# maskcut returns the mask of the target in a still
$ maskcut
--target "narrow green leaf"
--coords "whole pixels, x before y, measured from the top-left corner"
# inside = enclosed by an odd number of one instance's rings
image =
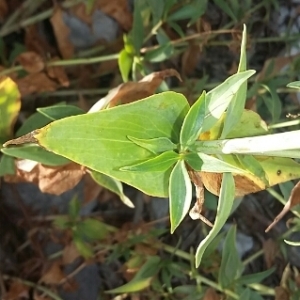
[[[26,159],[35,161],[49,166],[58,166],[66,164],[70,162],[70,160],[66,159],[66,158],[53,153],[46,150],[42,148],[37,145],[31,144],[27,144],[22,146],[14,147],[2,148],[1,151],[5,154],[14,157],[22,159]]]
[[[60,119],[67,117],[72,116],[83,114],[85,113],[83,110],[76,106],[70,105],[54,105],[52,106],[40,108],[37,108],[37,111],[52,121]]]
[[[242,274],[244,268],[236,247],[236,226],[232,226],[229,230],[227,234],[223,245],[222,256],[221,264],[218,276],[218,283],[224,288],[230,287]]]
[[[175,144],[169,139],[165,137],[162,137],[150,139],[143,139],[137,138],[130,136],[127,138],[137,145],[146,149],[150,151],[155,154],[158,154],[167,151],[171,150],[175,150],[178,146]]]
[[[199,267],[204,252],[207,247],[220,231],[226,222],[230,215],[234,200],[235,192],[235,186],[233,176],[231,173],[224,173],[223,176],[218,205],[216,218],[213,227],[207,236],[202,240],[197,249],[196,254],[196,267]]]
[[[249,70],[247,71],[238,73],[233,75],[226,79],[223,83],[219,85],[215,88],[207,93],[206,98],[207,105],[204,122],[202,129],[202,132],[209,130],[220,118],[230,103],[234,98],[241,85],[250,77],[256,72],[253,70]]]
[[[189,177],[188,173],[186,169],[185,162],[182,160],[177,162],[171,173],[169,181],[169,203],[170,211],[171,233],[174,232],[188,212],[191,203],[192,197],[192,184]]]
[[[70,221],[69,217],[63,216],[56,216],[53,222],[53,225],[58,228],[63,230],[66,229],[71,228],[73,224]]]
[[[152,17],[153,19],[152,21],[153,27],[157,25],[158,22],[162,19],[165,6],[165,1],[150,0],[146,0],[150,8],[152,13]]]
[[[12,137],[13,133],[13,127],[17,118],[21,106],[20,95],[17,85],[9,78],[1,79],[0,82],[0,146],[8,139]]]
[[[73,237],[73,241],[79,253],[85,258],[89,258],[93,256],[94,254],[92,250],[92,247],[88,244],[82,240],[82,238],[78,236],[74,233]]]
[[[229,16],[231,17],[233,21],[237,22],[237,18],[235,14],[229,4],[230,2],[223,0],[214,0],[215,4],[219,6],[221,9],[223,11]]]
[[[292,82],[287,85],[287,87],[298,89],[300,89],[300,81],[294,81],[296,82]]]
[[[129,76],[132,66],[133,60],[133,56],[124,49],[120,52],[118,59],[118,63],[122,78],[123,82],[127,82],[129,80]]]
[[[161,45],[157,48],[147,52],[146,53],[144,57],[145,60],[154,63],[156,63],[164,61],[171,58],[174,53],[175,50],[173,45],[170,41],[169,43]]]
[[[194,170],[199,171],[212,172],[216,173],[233,172],[237,174],[242,174],[247,172],[244,169],[240,168],[235,165],[232,165],[217,158],[213,156],[202,153],[189,153],[184,156],[186,161]]]
[[[184,150],[186,145],[188,146],[189,145],[198,139],[201,131],[205,115],[206,103],[206,94],[204,90],[202,94],[198,99],[192,106],[186,116],[183,122],[180,133],[180,143],[183,151]]]
[[[106,227],[103,223],[98,220],[90,218],[88,218],[83,221],[76,224],[76,229],[79,235],[88,241],[92,241],[104,239],[107,234],[107,232],[108,232]]]
[[[270,96],[266,95],[261,95],[262,99],[263,97],[264,102],[268,109],[271,115],[272,119],[272,123],[275,123],[279,121],[281,114],[282,110],[282,106],[281,101],[276,91],[276,87],[269,83],[269,86],[268,86],[264,84],[260,85],[263,87],[270,93]]]
[[[149,172],[163,172],[169,170],[176,162],[180,158],[179,154],[173,151],[166,151],[155,157],[139,163],[129,166],[125,166],[121,168],[119,170],[126,171]]]
[[[238,281],[239,284],[247,285],[252,284],[259,283],[265,279],[273,273],[276,269],[277,268],[273,267],[269,269],[264,271],[252,274],[242,276]]]
[[[151,139],[159,137],[166,137],[175,143],[179,143],[179,136],[181,125],[189,107],[187,100],[183,95],[172,92],[164,92],[133,103],[115,107],[94,113],[71,117],[58,120],[39,130],[35,137],[41,146],[53,152],[98,172],[105,174],[135,187],[150,195],[155,195],[161,197],[168,197],[168,180],[171,170],[151,173],[147,172],[128,172],[120,171],[120,167],[132,165],[137,162],[153,158],[153,153],[131,142],[127,137],[131,136],[144,139]]]
[[[70,219],[71,220],[73,221],[76,220],[79,214],[81,204],[80,204],[79,200],[75,197],[73,197],[70,201],[69,203],[68,212]]]
[[[118,195],[124,204],[132,208],[134,207],[134,205],[130,199],[124,194],[123,190],[123,186],[121,182],[111,177],[101,173],[95,171],[91,171],[91,175],[94,180],[100,185],[104,187],[114,193]]]
[[[144,2],[140,0],[135,0],[134,3],[133,23],[132,29],[130,33],[130,35],[132,39],[135,50],[135,54],[139,57],[140,50],[143,44],[144,34],[144,28],[142,14]]]
[[[242,116],[244,110],[247,94],[247,81],[245,81],[240,87],[237,91],[234,97],[230,103],[225,118],[223,130],[220,139],[226,138],[231,131],[239,122]],[[246,25],[244,25],[243,30],[241,48],[240,60],[237,73],[246,71],[247,67],[246,46],[247,38],[247,34]]]
[[[133,278],[130,282],[120,287],[104,292],[108,294],[127,293],[131,293],[140,291],[148,287],[150,284],[154,276],[159,272],[161,260],[159,257],[155,256],[150,256],[145,263]]]

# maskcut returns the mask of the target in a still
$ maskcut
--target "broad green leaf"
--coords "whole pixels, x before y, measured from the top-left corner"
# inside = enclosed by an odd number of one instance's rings
[[[273,267],[269,269],[261,272],[247,275],[245,275],[239,278],[238,281],[239,284],[243,284],[245,285],[259,283],[265,279],[273,273],[276,269]]]
[[[240,174],[247,173],[247,171],[234,164],[230,164],[215,157],[202,153],[189,153],[184,156],[184,157],[186,161],[194,170],[199,171],[211,172],[218,173],[229,172],[233,172],[237,174]]]
[[[133,56],[124,49],[120,52],[118,59],[118,63],[122,78],[123,82],[127,82],[129,78],[129,76],[132,66],[133,60]]]
[[[185,147],[195,142],[198,138],[200,134],[202,127],[204,119],[206,106],[206,95],[205,91],[204,91],[197,101],[196,101],[190,109],[185,118],[182,125],[180,133],[180,143],[183,151]]]
[[[236,93],[237,93],[241,86],[248,78],[252,76],[256,72],[253,70],[249,70],[247,71],[238,73],[233,75],[228,78],[222,83],[212,90],[206,94],[206,100],[207,104],[204,122],[202,129],[202,133],[208,130],[215,124],[216,124],[219,119],[227,108],[230,103],[234,98]]]
[[[88,241],[92,241],[104,239],[107,234],[107,229],[105,225],[106,224],[104,224],[98,220],[90,218],[88,218],[83,221],[76,224],[76,230],[78,234]]]
[[[166,151],[173,150],[177,149],[177,145],[175,144],[169,139],[165,137],[161,137],[152,139],[141,139],[130,136],[128,136],[128,139],[137,145],[146,149],[150,151],[155,154],[158,154]]]
[[[231,131],[239,122],[242,116],[245,105],[247,93],[247,81],[245,81],[240,87],[233,98],[228,107],[224,123],[224,127],[220,139],[226,138]],[[246,46],[247,38],[247,34],[246,25],[244,25],[242,38],[241,49],[240,60],[237,73],[246,71],[247,67]]]
[[[171,233],[174,232],[188,212],[191,203],[192,197],[192,184],[189,177],[184,161],[180,159],[176,164],[171,173],[169,181],[169,203],[170,211]]]
[[[16,137],[19,137],[28,133],[34,130],[42,127],[45,126],[50,123],[50,119],[38,112],[36,112],[27,118],[26,120],[18,130],[16,133]]]
[[[6,155],[2,155],[0,159],[0,177],[6,175],[14,175],[15,173],[15,162],[14,158]]]
[[[66,164],[70,162],[70,160],[69,160],[64,157],[57,155],[42,148],[37,145],[31,144],[21,145],[23,146],[14,147],[2,148],[1,151],[5,154],[14,157],[22,159],[26,159],[35,161],[49,166],[58,166]]]
[[[17,85],[9,78],[4,78],[6,79],[1,79],[0,84],[0,143],[1,145],[8,139],[12,137],[13,133],[13,128],[19,112],[21,106],[20,95]]]
[[[128,172],[120,171],[121,167],[128,166],[153,157],[151,152],[131,142],[127,137],[132,136],[143,139],[150,139],[160,137],[166,137],[175,143],[179,143],[179,134],[182,123],[189,107],[187,101],[183,95],[172,92],[164,92],[136,102],[89,114],[71,117],[55,121],[38,131],[35,137],[41,146],[47,149],[98,172],[105,174],[133,186],[147,194],[162,197],[168,197],[168,179],[171,171],[150,173]]]
[[[287,87],[298,89],[300,89],[300,81],[294,81],[296,82],[292,82],[287,85]]]
[[[51,106],[42,108],[37,108],[37,111],[52,121],[60,119],[67,117],[72,116],[83,114],[85,113],[83,110],[76,106],[70,105],[55,105]]]
[[[145,161],[129,166],[125,166],[121,168],[120,169],[120,170],[125,171],[148,172],[163,172],[169,170],[176,162],[180,158],[179,154],[173,151],[166,151],[153,158],[151,158]]]
[[[233,177],[231,173],[224,173],[223,176],[218,205],[216,218],[213,227],[210,231],[208,235],[202,240],[197,249],[196,254],[196,268],[200,265],[203,254],[206,248],[217,235],[225,224],[227,220],[230,215],[234,200],[235,194],[235,186]]]
[[[161,260],[158,256],[150,256],[145,263],[133,278],[131,281],[124,285],[120,287],[104,292],[108,294],[127,293],[131,293],[140,291],[148,287],[150,284],[154,276],[158,273],[160,268]]]
[[[124,194],[123,190],[123,186],[121,182],[111,177],[101,173],[95,171],[91,171],[91,175],[94,180],[100,185],[104,187],[114,193],[118,195],[124,204],[132,208],[134,207],[134,205],[130,199]]]
[[[236,246],[236,226],[232,226],[229,230],[226,236],[223,246],[222,253],[222,257],[221,264],[218,276],[218,282],[223,288],[227,288],[231,286],[242,274],[244,268],[239,256]]]

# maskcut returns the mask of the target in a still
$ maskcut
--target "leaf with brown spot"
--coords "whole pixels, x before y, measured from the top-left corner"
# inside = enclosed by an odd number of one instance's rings
[[[60,6],[56,5],[55,5],[53,14],[50,20],[51,23],[53,28],[56,39],[60,52],[61,56],[65,59],[68,59],[72,57],[74,53],[74,47],[70,41],[69,37],[70,33],[70,30],[68,26],[64,23],[63,18],[63,11]]]
[[[107,96],[99,100],[90,110],[90,112],[94,112],[98,111],[107,107],[112,107],[121,104],[129,103],[137,100],[145,98],[154,94],[156,90],[165,78],[172,76],[174,76],[181,80],[179,73],[173,69],[168,69],[161,71],[152,73],[146,76],[138,82],[129,82],[122,84],[115,88],[110,91]]]
[[[291,192],[291,194],[288,200],[284,206],[281,212],[277,215],[273,221],[268,227],[265,231],[267,232],[273,228],[293,207],[299,204],[300,204],[300,180],[294,187]]]
[[[81,166],[74,163],[70,163],[63,166],[57,167],[52,167],[43,165],[39,163],[29,172],[27,172],[21,169],[17,168],[15,175],[5,175],[4,178],[5,181],[14,183],[23,182],[30,182],[36,184],[42,192],[59,195],[69,190],[77,185],[82,178],[85,173],[85,168]]]
[[[45,66],[44,62],[41,56],[35,52],[31,51],[26,52],[22,53],[21,54],[17,56],[16,61],[19,62],[28,73],[37,73],[43,70]]]
[[[42,73],[35,73],[29,74],[26,76],[22,78],[18,79],[15,80],[17,84],[22,96],[49,91],[54,91],[57,89],[58,85],[55,81],[51,80],[45,73],[41,72]]]
[[[60,263],[57,261],[56,261],[51,264],[51,265],[43,274],[40,280],[40,282],[47,284],[58,284],[64,279],[66,275],[62,271]]]

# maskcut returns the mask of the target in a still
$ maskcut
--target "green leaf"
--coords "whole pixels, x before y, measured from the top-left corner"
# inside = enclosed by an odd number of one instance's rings
[[[216,218],[213,227],[210,231],[208,235],[202,240],[197,249],[196,254],[196,267],[199,267],[204,252],[207,247],[220,231],[226,222],[230,215],[234,200],[235,194],[235,185],[232,173],[224,173],[223,176],[218,205]]]
[[[222,83],[212,90],[207,93],[206,97],[206,101],[207,105],[204,122],[202,129],[202,132],[209,130],[220,118],[230,103],[234,98],[236,94],[244,82],[256,72],[253,70],[249,70],[247,71],[238,73],[233,75],[228,78]]]
[[[130,136],[128,136],[128,139],[137,145],[146,149],[150,151],[155,154],[158,154],[167,151],[171,150],[175,150],[178,146],[175,144],[169,139],[165,137],[161,137],[152,139],[141,139]]]
[[[71,117],[55,121],[38,131],[35,137],[41,146],[57,154],[65,157],[98,172],[105,174],[135,187],[147,194],[166,198],[168,194],[168,179],[171,171],[150,173],[146,172],[128,172],[120,171],[120,167],[132,165],[137,162],[153,158],[153,153],[131,142],[127,137],[132,136],[143,139],[151,139],[159,137],[165,137],[178,144],[181,125],[189,107],[186,99],[183,95],[172,92],[164,92],[136,102],[100,111],[95,113]]]
[[[127,293],[131,293],[140,291],[150,286],[152,280],[155,275],[159,272],[161,260],[158,256],[150,256],[145,263],[133,278],[131,281],[124,285],[115,289],[110,290],[105,292],[105,293],[110,294],[114,294],[121,293],[119,294]]]
[[[145,60],[154,63],[156,63],[164,61],[171,58],[170,57],[174,54],[174,46],[173,46],[170,41],[169,43],[158,46],[158,48],[152,50],[147,52],[146,53],[144,57]]]
[[[50,123],[50,119],[38,112],[36,112],[27,118],[26,120],[18,130],[16,133],[16,137],[19,137],[28,133],[34,130],[42,127]]]
[[[14,175],[15,173],[15,162],[14,158],[11,157],[6,155],[3,155],[0,159],[0,177],[6,175]]]
[[[169,183],[169,200],[170,214],[171,230],[172,234],[187,214],[190,207],[191,202],[192,198],[192,184],[189,177],[184,161],[180,159],[176,164],[171,173]]]
[[[129,80],[129,76],[132,66],[133,60],[133,56],[124,49],[120,52],[118,59],[118,63],[122,78],[123,82],[127,82]]]
[[[73,236],[73,241],[79,253],[85,258],[89,258],[93,256],[94,254],[92,250],[92,246],[83,241],[81,237],[77,236],[75,232]]]
[[[77,218],[79,214],[81,204],[80,204],[79,200],[75,197],[73,197],[69,203],[68,212],[70,219],[70,220],[75,221]]]
[[[73,224],[72,223],[69,218],[70,217],[62,216],[56,216],[53,222],[53,225],[58,228],[64,230],[64,229],[68,229],[72,227]]]
[[[300,89],[300,81],[294,81],[296,82],[292,82],[287,85],[287,87],[298,89]]]
[[[139,163],[130,166],[126,166],[119,169],[123,171],[154,172],[163,172],[169,170],[176,162],[180,158],[179,154],[173,151],[167,151],[155,157]]]
[[[70,162],[70,160],[69,160],[64,157],[57,155],[42,148],[37,145],[31,144],[25,144],[25,145],[14,147],[2,148],[1,151],[5,154],[14,157],[22,159],[26,159],[35,161],[49,166],[58,166],[66,164]]]
[[[144,28],[142,14],[144,3],[144,1],[139,0],[135,0],[134,3],[133,23],[132,29],[130,33],[134,47],[136,56],[139,56],[140,50],[143,44],[144,34]]]
[[[229,172],[233,172],[237,174],[241,174],[245,173],[245,170],[234,165],[230,164],[210,155],[209,155],[202,153],[189,153],[184,156],[184,157],[186,161],[194,170],[199,171],[211,172],[218,173]]]
[[[9,78],[5,78],[0,81],[0,146],[8,139],[12,137],[13,133],[13,127],[17,118],[21,106],[20,95],[17,85]]]
[[[188,146],[189,145],[198,139],[201,131],[205,115],[206,103],[206,94],[204,90],[202,94],[190,109],[185,118],[182,125],[180,133],[180,143],[183,151],[184,150],[186,145]]]
[[[89,241],[101,240],[101,239],[105,238],[108,232],[106,227],[103,223],[98,220],[90,218],[88,218],[81,222],[77,223],[76,228],[77,233],[83,238],[88,240]]]
[[[273,267],[269,269],[264,271],[252,274],[246,275],[243,276],[239,278],[238,283],[241,284],[246,285],[259,283],[265,279],[273,273],[276,269],[277,268]]]
[[[134,205],[130,199],[124,194],[123,190],[123,186],[121,182],[111,177],[101,173],[95,171],[91,171],[91,175],[94,180],[100,185],[104,187],[114,193],[118,195],[123,203],[128,206],[132,208],[134,207]]]
[[[165,2],[165,1],[150,0],[146,0],[151,10],[152,14],[152,19],[153,17],[152,24],[153,22],[153,27],[162,19],[164,10]]]
[[[60,119],[67,117],[72,116],[83,114],[85,113],[83,110],[76,106],[70,105],[54,105],[52,106],[40,108],[37,108],[37,111],[52,121]]]
[[[281,114],[282,110],[282,106],[281,101],[276,91],[276,87],[269,83],[269,86],[262,84],[261,86],[263,87],[270,93],[271,97],[267,95],[261,95],[262,99],[263,97],[264,102],[268,109],[271,115],[272,119],[272,123],[275,123],[279,121]]]
[[[218,276],[218,282],[222,288],[226,288],[231,286],[235,281],[237,279],[241,276],[244,268],[239,256],[236,246],[236,226],[232,226],[229,230],[226,236],[223,246],[222,255],[222,259],[220,268]]]
[[[244,110],[247,94],[247,81],[245,81],[240,87],[233,98],[228,107],[225,119],[222,133],[220,139],[226,138],[231,131],[239,122],[242,116]],[[240,60],[237,73],[246,71],[247,67],[246,46],[247,38],[247,34],[246,25],[244,25],[242,38],[241,49]]]
[[[214,0],[214,3],[220,7],[222,11],[224,11],[227,15],[231,17],[234,22],[237,22],[237,18],[235,14],[229,4],[230,2],[228,4],[228,1],[222,0]]]

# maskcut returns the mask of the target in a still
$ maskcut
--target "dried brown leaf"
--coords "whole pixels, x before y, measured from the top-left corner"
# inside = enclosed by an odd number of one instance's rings
[[[289,292],[284,288],[280,286],[276,287],[275,288],[275,300],[288,300],[290,299]]]
[[[201,56],[201,53],[199,45],[195,44],[192,40],[191,42],[190,40],[189,45],[183,54],[181,60],[182,69],[181,69],[183,74],[187,75],[191,75],[194,71]]]
[[[74,47],[70,41],[69,37],[70,33],[70,30],[63,20],[63,10],[57,5],[55,5],[53,14],[50,20],[51,23],[53,28],[56,39],[60,52],[61,56],[65,59],[68,59],[72,57],[74,53]]]
[[[40,280],[40,282],[47,284],[59,284],[65,277],[65,275],[62,270],[61,267],[60,263],[57,261],[56,261],[51,264],[51,265],[43,274]]]
[[[44,62],[41,56],[35,52],[31,51],[26,52],[22,53],[21,54],[17,56],[16,61],[19,62],[28,73],[37,73],[43,70],[45,66]]]
[[[89,174],[86,174],[84,177],[84,202],[85,204],[88,203],[96,198],[100,193],[103,189],[103,187],[96,183]]]
[[[80,258],[80,254],[77,249],[74,243],[71,243],[65,247],[63,251],[62,257],[62,261],[64,265],[69,264],[76,260],[79,256]]]
[[[176,76],[180,81],[181,79],[179,74],[176,70],[172,69],[167,69],[162,71],[152,73],[146,76],[138,82],[129,82],[122,84],[115,88],[110,91],[107,96],[98,101],[91,109],[90,112],[98,111],[106,107],[106,106],[111,107],[121,104],[129,103],[150,96],[154,94],[156,90],[165,78],[172,76]]]
[[[29,74],[26,76],[22,78],[16,79],[15,81],[17,84],[22,96],[30,95],[30,94],[43,92],[48,91],[54,91],[57,89],[58,85],[55,81],[51,80],[45,73],[41,72],[39,73],[35,73]]]
[[[74,163],[70,163],[63,166],[55,167],[46,166],[41,164],[37,164],[29,173],[19,168],[16,169],[16,174],[12,175],[7,175],[3,177],[6,182],[18,183],[19,182],[30,182],[35,184],[39,187],[42,192],[59,195],[71,189],[77,185],[82,178],[85,173],[85,169],[81,166]]]
[[[13,281],[10,286],[5,296],[5,300],[12,300],[26,298],[24,299],[29,298],[29,288],[22,283],[17,281]]]
[[[209,287],[206,291],[204,295],[203,300],[220,300],[221,298],[221,297],[213,288]]]
[[[6,0],[0,0],[0,21],[3,22],[8,13],[8,6]]]
[[[66,73],[64,68],[61,66],[49,66],[51,67],[47,67],[46,72],[49,77],[54,80],[58,82],[61,86],[66,87],[70,86],[69,85],[69,80]],[[57,60],[57,58],[56,58],[51,61],[53,61]]]
[[[266,264],[266,265],[268,269],[274,266],[274,262],[278,253],[278,246],[274,240],[273,239],[269,239],[265,241],[264,241],[263,245],[264,257]]]
[[[286,214],[288,212],[295,206],[299,204],[300,204],[300,180],[294,187],[291,192],[291,194],[288,200],[282,210],[275,218],[265,231],[267,232],[273,228]]]

